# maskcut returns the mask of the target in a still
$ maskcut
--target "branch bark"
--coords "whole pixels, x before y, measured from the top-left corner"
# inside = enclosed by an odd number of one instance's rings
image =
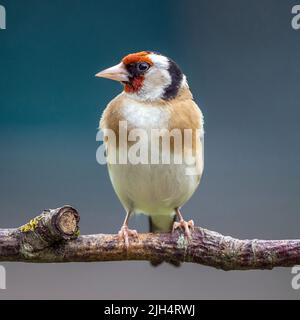
[[[117,235],[103,234],[79,236],[79,214],[75,209],[69,206],[64,207],[52,210],[47,210],[24,226],[16,229],[0,229],[0,261],[16,261],[40,263],[86,262],[105,261],[138,260],[196,263],[225,270],[271,269],[275,267],[290,267],[300,263],[300,240],[240,240],[198,227],[196,227],[192,235],[192,240],[187,241],[180,230],[172,234],[139,234],[137,239],[130,239],[130,247],[127,251],[123,243],[119,240]]]

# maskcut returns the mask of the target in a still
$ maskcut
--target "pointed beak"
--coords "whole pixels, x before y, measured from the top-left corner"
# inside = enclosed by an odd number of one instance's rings
[[[96,77],[100,77],[109,79],[121,82],[128,82],[129,80],[129,74],[125,67],[124,63],[122,61],[121,63],[117,65],[110,68],[104,70],[100,72],[95,75]]]

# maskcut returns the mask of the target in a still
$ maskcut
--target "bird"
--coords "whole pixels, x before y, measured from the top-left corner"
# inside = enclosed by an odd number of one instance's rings
[[[108,104],[101,117],[99,129],[105,132],[109,131],[114,132],[117,138],[114,142],[105,136],[104,142],[108,160],[107,163],[109,175],[114,189],[126,212],[126,216],[118,235],[128,250],[130,246],[130,241],[137,237],[137,231],[129,229],[128,225],[130,217],[135,214],[146,214],[149,218],[150,232],[173,232],[177,229],[181,229],[187,241],[192,239],[194,224],[193,220],[186,221],[183,217],[181,207],[191,198],[201,181],[204,165],[204,121],[202,112],[194,100],[187,81],[187,77],[173,60],[162,54],[154,51],[142,51],[126,55],[119,63],[96,74],[96,77],[110,79],[120,82],[124,90]],[[175,149],[175,137],[170,137],[170,152],[172,156],[176,154],[180,156],[194,159],[193,167],[195,172],[188,172],[192,165],[186,161],[178,163],[173,160],[168,163],[160,163],[165,156],[163,148],[158,148],[156,156],[160,159],[159,163],[134,163],[109,162],[109,156],[118,152],[122,149],[128,150],[134,145],[129,133],[135,130],[141,130],[147,133],[158,129],[163,135],[176,130],[184,136],[184,131],[191,130],[191,142],[186,149]],[[121,146],[122,139],[119,135],[122,130],[126,144]],[[140,142],[144,146],[149,144],[149,136],[147,141]],[[150,156],[148,154],[145,158],[149,160]],[[127,125],[121,128],[121,123]]]

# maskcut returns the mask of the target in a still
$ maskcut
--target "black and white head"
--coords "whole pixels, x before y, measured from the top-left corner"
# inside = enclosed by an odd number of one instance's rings
[[[167,100],[172,100],[178,95],[179,89],[187,85],[186,78],[177,64],[172,60],[158,53],[150,51],[143,51],[136,53],[130,54],[124,57],[120,63],[112,67],[98,73],[96,76],[115,80],[121,82],[124,86],[124,91],[136,99],[144,101]]]

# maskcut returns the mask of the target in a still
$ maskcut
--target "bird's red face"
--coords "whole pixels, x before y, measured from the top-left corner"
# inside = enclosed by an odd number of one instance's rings
[[[140,100],[150,100],[163,99],[168,100],[175,97],[183,81],[184,77],[178,66],[170,59],[162,55],[148,51],[143,51],[125,56],[119,64],[98,73],[96,76],[115,80],[121,82],[124,86],[124,91],[127,93]]]

